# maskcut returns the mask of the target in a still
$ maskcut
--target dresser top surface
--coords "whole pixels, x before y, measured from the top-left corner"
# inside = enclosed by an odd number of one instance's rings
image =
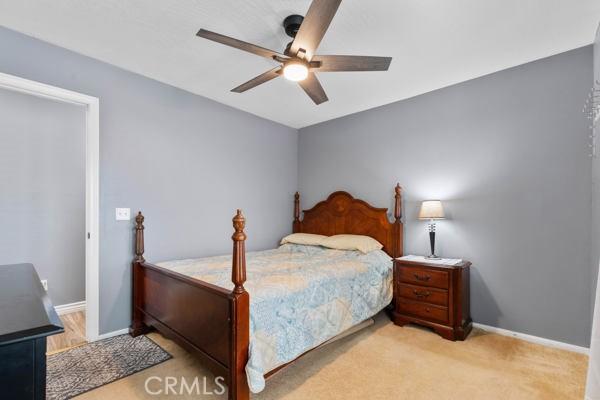
[[[46,292],[41,284],[38,274],[32,264],[0,265],[0,345],[61,332],[64,328]]]

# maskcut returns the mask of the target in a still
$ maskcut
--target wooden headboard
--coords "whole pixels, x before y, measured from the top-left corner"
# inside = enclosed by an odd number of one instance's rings
[[[295,195],[293,233],[310,233],[330,236],[338,234],[349,234],[364,235],[372,237],[381,243],[384,251],[392,257],[399,257],[403,255],[403,226],[401,219],[402,202],[400,185],[395,186],[395,197],[394,222],[389,222],[387,214],[387,208],[376,208],[362,200],[356,199],[346,191],[338,191],[333,193],[325,200],[318,203],[312,208],[308,210],[303,210],[303,219],[300,221],[300,197],[298,191]]]

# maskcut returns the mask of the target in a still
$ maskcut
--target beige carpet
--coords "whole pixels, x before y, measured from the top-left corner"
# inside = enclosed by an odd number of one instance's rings
[[[356,334],[313,352],[270,379],[265,390],[251,398],[256,400],[293,399],[412,399],[502,399],[583,399],[588,356],[532,344],[512,338],[475,330],[465,342],[450,342],[424,329],[409,326],[402,328],[393,325],[386,316],[379,314],[374,325]],[[164,378],[169,376],[181,379],[182,375],[190,384],[197,375],[202,388],[202,377],[207,376],[207,393],[219,389],[212,382],[212,376],[192,357],[172,342],[155,333],[148,335],[175,357],[171,360],[83,395],[77,399],[145,399],[168,398],[220,399],[226,397],[212,394],[202,396],[165,395]],[[163,381],[150,381],[149,388],[162,393],[152,396],[144,388],[146,379],[152,376],[160,377]]]

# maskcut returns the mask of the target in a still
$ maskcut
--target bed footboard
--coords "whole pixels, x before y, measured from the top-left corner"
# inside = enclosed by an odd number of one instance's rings
[[[222,376],[228,386],[229,400],[249,400],[249,391],[245,370],[248,357],[249,335],[249,295],[243,285],[246,279],[244,217],[239,209],[233,220],[234,233],[232,237],[233,242],[232,281],[235,287],[232,291],[147,263],[143,256],[144,252],[144,218],[141,212],[136,216],[135,255],[132,267],[133,297],[132,322],[129,333],[133,336],[143,334],[154,328],[194,354],[207,366],[216,377]]]

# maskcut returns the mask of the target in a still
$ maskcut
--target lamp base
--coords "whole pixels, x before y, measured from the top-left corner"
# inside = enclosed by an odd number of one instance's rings
[[[432,219],[432,221],[430,224],[430,229],[429,233],[430,241],[430,245],[431,255],[427,256],[426,258],[430,260],[440,260],[441,258],[436,255],[435,254],[435,224]]]

